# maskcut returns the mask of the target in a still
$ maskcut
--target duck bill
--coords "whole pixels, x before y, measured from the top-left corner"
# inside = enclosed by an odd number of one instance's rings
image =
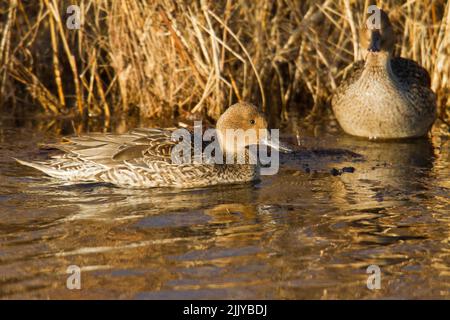
[[[379,31],[377,30],[373,30],[371,33],[370,43],[368,49],[369,52],[380,52],[381,46],[381,36]]]
[[[272,139],[269,132],[267,132],[267,135],[261,140],[261,144],[268,146],[274,149],[284,153],[289,153],[293,152],[293,150],[282,144],[278,141],[278,139],[275,141]]]

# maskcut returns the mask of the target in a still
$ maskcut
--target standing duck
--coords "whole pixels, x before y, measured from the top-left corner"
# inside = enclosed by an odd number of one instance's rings
[[[430,77],[427,71],[413,60],[392,56],[395,44],[395,36],[387,14],[380,9],[380,22],[378,26],[374,24],[363,26],[360,33],[360,43],[365,57],[364,61],[355,62],[338,87],[332,99],[332,109],[340,125],[345,132],[352,135],[373,139],[396,139],[425,136],[430,129],[436,117],[436,97],[430,87]]]
[[[263,114],[252,104],[242,102],[231,106],[221,115],[216,125],[218,143],[224,157],[229,154],[237,156],[240,151],[245,154],[243,162],[237,161],[229,165],[229,162],[213,163],[206,161],[174,162],[173,154],[175,149],[183,140],[174,138],[176,128],[154,129],[135,129],[125,134],[109,134],[97,133],[67,138],[65,142],[49,146],[63,151],[63,154],[57,155],[48,160],[37,162],[29,162],[16,159],[19,163],[39,170],[50,176],[64,180],[80,183],[87,182],[104,182],[113,184],[120,187],[139,188],[164,187],[175,187],[180,188],[201,187],[220,184],[249,182],[258,178],[260,166],[249,161],[249,152],[247,147],[251,145],[264,144],[288,153],[289,149],[279,146],[277,142],[270,140],[267,122]],[[243,140],[227,138],[227,130],[245,130],[254,129],[255,135],[249,135]],[[188,154],[194,153],[195,146],[195,138],[187,142]],[[204,158],[206,145],[201,140],[200,145],[200,159]]]

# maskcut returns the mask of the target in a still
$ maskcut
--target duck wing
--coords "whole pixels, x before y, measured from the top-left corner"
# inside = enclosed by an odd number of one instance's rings
[[[431,84],[431,80],[428,71],[413,60],[399,57],[391,59],[391,64],[392,70],[397,77],[401,82],[406,84],[410,86],[413,85],[418,85],[423,87],[430,88]]]
[[[138,160],[145,157],[147,161],[159,161],[170,162],[172,148],[179,142],[172,140],[172,134],[175,128],[167,128],[165,129],[135,129],[125,134],[109,134],[97,133],[65,138],[63,143],[47,145],[50,147],[58,149],[65,153],[61,155],[54,156],[54,158],[76,158],[85,161],[91,161],[109,167],[113,167],[121,164],[127,161]]]
[[[429,125],[430,127],[432,125],[436,117],[436,96],[431,87],[431,81],[430,76],[426,69],[420,66],[419,64],[412,60],[399,57],[392,59],[391,65],[392,69],[400,84],[406,87],[408,96],[413,102],[411,105],[414,109],[417,115],[422,119],[428,119]]]

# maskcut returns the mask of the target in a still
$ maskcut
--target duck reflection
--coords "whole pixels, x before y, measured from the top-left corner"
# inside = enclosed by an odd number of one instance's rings
[[[222,213],[230,217],[240,215],[247,215],[248,209],[244,203],[254,203],[256,195],[252,192],[253,184],[222,186],[208,188],[188,189],[184,190],[165,188],[156,188],[147,190],[115,188],[109,185],[95,184],[68,184],[63,186],[59,183],[54,194],[56,199],[66,205],[75,205],[77,209],[67,216],[65,220],[123,220],[172,213],[200,210],[207,208],[212,209],[205,210],[213,216]]]
[[[341,182],[341,187],[334,190],[334,199],[338,205],[348,205],[354,209],[379,207],[381,202],[384,206],[399,204],[404,201],[409,201],[409,195],[416,194],[426,191],[427,184],[423,182],[430,174],[431,169],[433,168],[434,154],[432,143],[427,139],[417,139],[405,141],[383,142],[369,142],[350,137],[344,137],[341,144],[352,146],[353,150],[364,156],[364,161],[351,164],[356,170],[350,174],[344,173],[338,177]]]

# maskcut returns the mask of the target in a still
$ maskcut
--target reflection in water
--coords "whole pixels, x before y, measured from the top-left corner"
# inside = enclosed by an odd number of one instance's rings
[[[302,145],[297,152],[282,159],[282,167],[279,175],[263,177],[261,181],[252,184],[185,190],[166,189],[136,190],[121,189],[102,184],[62,184],[33,170],[16,165],[10,157],[32,158],[42,156],[36,145],[58,138],[54,131],[48,132],[43,122],[31,123],[25,122],[17,126],[3,123],[0,133],[0,235],[0,296],[6,298],[20,297],[47,298],[257,298],[336,298],[449,297],[449,252],[448,248],[450,200],[449,195],[449,146],[446,138],[434,137],[432,142],[425,139],[402,142],[369,142],[346,136],[323,133],[313,138],[306,135],[301,137]],[[366,288],[366,267],[371,264],[380,265],[382,272],[382,290],[372,292]],[[66,289],[66,268],[74,263],[82,268],[82,290],[76,292]],[[353,167],[355,172],[338,172],[345,167]],[[287,139],[298,141],[287,131]]]
[[[420,182],[428,178],[433,165],[434,156],[431,142],[427,139],[419,139],[402,142],[373,142],[369,144],[347,136],[342,143],[347,147],[352,147],[364,156],[368,161],[361,162],[356,164],[354,174],[340,176],[343,188],[335,190],[337,194],[336,201],[344,200],[344,203],[338,203],[341,207],[346,205],[351,209],[367,209],[389,206],[398,205],[409,202],[411,196],[422,194],[427,197],[427,186]],[[361,197],[372,199],[362,203],[358,201]],[[398,197],[391,197],[397,193]],[[387,194],[388,199],[384,199]]]

